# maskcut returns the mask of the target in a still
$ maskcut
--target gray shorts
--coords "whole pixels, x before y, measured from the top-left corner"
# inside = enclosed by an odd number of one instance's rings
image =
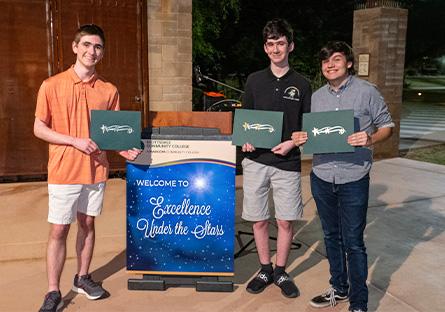
[[[94,184],[48,184],[49,204],[48,222],[55,224],[72,224],[76,219],[78,212],[91,216],[98,216],[101,212],[103,204],[105,186],[105,182],[102,182]]]
[[[243,173],[243,191],[244,193],[242,218],[248,221],[253,221],[253,222],[266,220],[270,219],[269,202],[268,198],[270,189],[273,189],[273,197],[275,212],[275,218],[281,220],[293,221],[302,218],[303,212],[303,208],[301,192],[301,176],[300,172],[283,170],[256,162],[246,158],[242,161]]]

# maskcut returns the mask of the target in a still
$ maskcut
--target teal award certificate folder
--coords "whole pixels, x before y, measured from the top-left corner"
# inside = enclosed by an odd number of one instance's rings
[[[133,148],[141,148],[141,113],[134,111],[120,111],[98,110],[91,110],[91,120],[90,131],[91,139],[98,145],[101,150],[127,150]]]
[[[246,143],[250,143],[257,148],[271,148],[281,143],[283,118],[283,112],[257,110],[243,109],[237,109],[235,112],[233,128],[232,144],[234,145],[241,146]]]
[[[331,153],[353,152],[355,148],[347,143],[347,137],[354,132],[354,117],[353,110],[341,110],[339,111],[317,112],[303,114],[303,131],[308,132],[308,140],[303,146],[303,153],[308,154]]]

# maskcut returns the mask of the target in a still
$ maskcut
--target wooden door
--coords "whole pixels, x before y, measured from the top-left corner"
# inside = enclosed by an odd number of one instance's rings
[[[72,49],[73,34],[80,25],[93,23],[99,25],[104,31],[106,40],[104,57],[97,67],[98,73],[117,86],[120,96],[121,110],[144,111],[144,99],[147,95],[144,85],[144,75],[147,71],[143,59],[146,59],[143,39],[144,26],[144,17],[142,13],[145,9],[142,0],[59,0],[53,2],[53,11],[55,24],[54,35],[57,43],[56,52],[58,58],[57,70],[62,71],[71,66],[76,61]],[[124,169],[124,160],[114,152],[108,152],[111,169]]]
[[[81,24],[96,23],[104,29],[106,38],[106,48],[104,58],[97,68],[99,73],[118,87],[120,95],[122,109],[141,111],[145,117],[143,121],[148,120],[148,96],[146,28],[146,0],[0,0],[0,58],[0,73],[2,77],[0,84],[0,177],[13,176],[25,176],[46,174],[47,169],[48,145],[33,136],[33,125],[37,92],[43,80],[71,66],[76,60],[71,48],[74,33]],[[124,162],[111,151],[110,156],[111,168],[124,168]]]
[[[37,92],[43,80],[47,78],[51,61],[51,57],[48,43],[47,20],[48,6],[45,0],[0,0],[0,72],[1,76],[0,85],[0,177],[8,176],[41,174],[46,172],[48,153],[47,144],[35,138],[33,131],[34,116]]]

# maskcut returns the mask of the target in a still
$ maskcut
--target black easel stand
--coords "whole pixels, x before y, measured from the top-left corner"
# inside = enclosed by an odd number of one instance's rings
[[[252,232],[238,231],[237,235],[236,236],[239,246],[241,247],[239,251],[234,254],[234,258],[236,259],[237,258],[255,241],[253,237],[253,233]],[[241,239],[241,235],[245,235],[252,236],[252,238],[244,245]],[[292,246],[291,249],[297,249],[301,248],[301,244],[299,243],[292,242]],[[276,241],[277,239],[276,237],[270,236],[269,235],[269,239]]]
[[[195,287],[196,291],[211,292],[234,292],[234,285],[232,281],[220,281],[218,276],[185,276],[171,275],[173,276],[165,275],[148,275],[144,274],[142,279],[128,279],[128,290],[154,290],[163,291],[170,287],[176,287],[180,286],[191,287]]]

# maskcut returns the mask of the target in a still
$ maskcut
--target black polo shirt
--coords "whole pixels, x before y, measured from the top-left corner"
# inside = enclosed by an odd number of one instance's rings
[[[298,73],[291,69],[283,76],[279,78],[274,75],[269,67],[266,69],[252,73],[247,79],[243,101],[243,108],[248,109],[252,109],[274,111],[280,111],[284,113],[283,122],[282,142],[291,139],[292,132],[300,131],[302,126],[302,114],[306,112],[310,112],[312,90],[308,80]],[[284,170],[293,171],[301,171],[301,160],[299,148],[295,147],[285,156],[276,155],[268,149],[256,148],[256,151],[249,153],[244,153],[244,156],[254,161]]]

